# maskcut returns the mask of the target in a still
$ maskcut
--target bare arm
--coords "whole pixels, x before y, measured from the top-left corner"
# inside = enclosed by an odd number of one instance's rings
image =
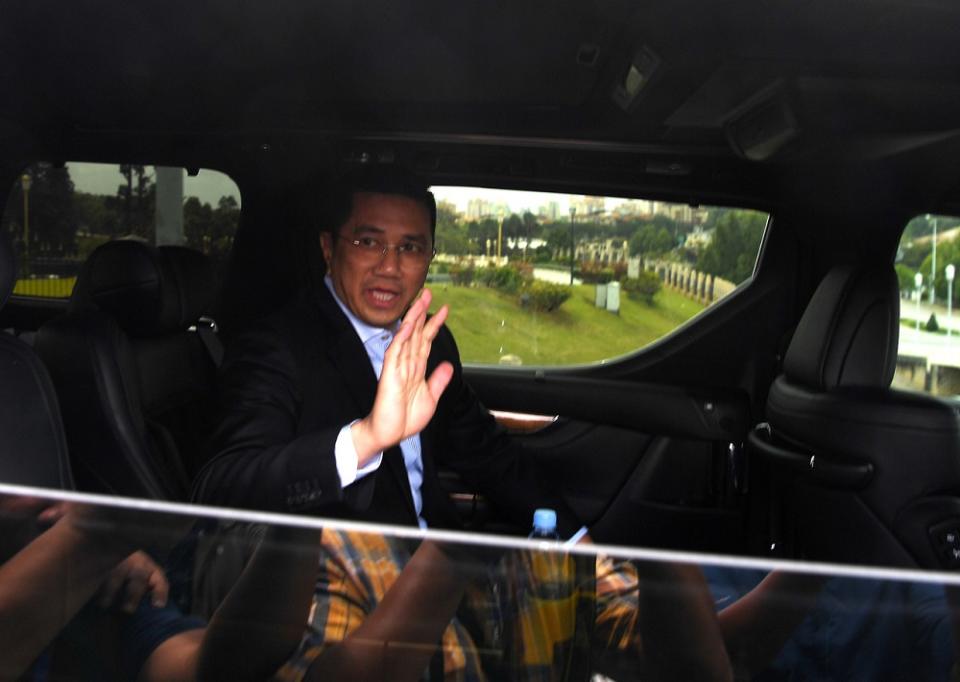
[[[268,678],[293,652],[303,635],[317,578],[320,542],[320,530],[273,526],[268,530],[237,582],[211,618],[199,655],[199,678],[213,680],[259,680]]]
[[[104,537],[94,537],[80,524],[76,523],[80,510],[74,509],[0,567],[0,678],[15,678],[22,674],[104,582],[111,569],[134,549],[126,542]]]
[[[642,655],[644,669],[651,680],[732,680],[732,671],[707,586],[699,568],[689,565],[654,562],[638,562],[640,631],[642,636]]]
[[[794,631],[813,609],[827,577],[780,571],[772,571],[754,589],[722,611],[718,617],[728,651],[739,674],[753,674],[763,669],[775,658]]]

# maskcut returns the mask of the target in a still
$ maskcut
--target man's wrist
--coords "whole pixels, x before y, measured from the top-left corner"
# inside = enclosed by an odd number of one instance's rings
[[[357,455],[358,468],[362,468],[379,453],[385,449],[376,440],[372,432],[369,421],[369,416],[352,424],[350,428],[352,441]]]

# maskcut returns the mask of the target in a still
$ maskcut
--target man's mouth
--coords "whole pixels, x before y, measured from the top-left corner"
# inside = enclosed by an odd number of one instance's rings
[[[367,294],[368,298],[374,305],[382,307],[390,307],[400,295],[396,292],[384,289],[373,288],[367,290]]]

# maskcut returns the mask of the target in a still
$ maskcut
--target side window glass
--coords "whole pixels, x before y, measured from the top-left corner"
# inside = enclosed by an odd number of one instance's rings
[[[769,215],[748,209],[684,205],[657,201],[459,187],[434,187],[438,208],[436,255],[429,274],[437,305],[450,304],[449,325],[457,337],[464,362],[503,365],[551,366],[596,363],[629,354],[668,334],[751,278]]]
[[[895,387],[943,396],[956,396],[960,393],[960,325],[956,321],[956,276],[960,263],[960,217],[941,215],[922,215],[914,218],[906,226],[897,253],[895,266],[899,282],[901,300],[898,360],[893,383]]]
[[[18,277],[14,295],[59,298],[69,297],[82,261],[100,244],[113,239],[138,239],[155,245],[178,244],[199,250],[222,262],[229,250],[239,222],[241,204],[238,186],[226,174],[205,169],[192,176],[181,168],[120,164],[102,164],[71,162],[61,166],[39,163],[29,166],[9,191],[0,224],[0,228],[9,234],[17,252]]]

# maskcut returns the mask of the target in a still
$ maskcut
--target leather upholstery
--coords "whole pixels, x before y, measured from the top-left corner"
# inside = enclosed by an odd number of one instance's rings
[[[209,313],[216,293],[216,283],[212,267],[204,254],[182,247],[170,246],[157,249],[139,241],[117,240],[103,245],[94,251],[83,267],[70,303],[71,311],[99,310],[113,317],[125,332],[136,337],[158,336],[178,332],[194,322],[204,313]]]
[[[40,328],[36,347],[48,366],[59,394],[77,482],[81,489],[157,499],[186,500],[191,478],[201,459],[213,398],[215,367],[194,326],[201,314],[210,312],[215,295],[213,266],[202,254],[180,247],[153,247],[135,241],[114,241],[97,248],[81,271],[68,313]]]
[[[0,483],[64,489],[72,488],[73,484],[57,399],[45,367],[30,347],[13,336],[0,331],[0,403],[4,407],[0,412]],[[8,299],[15,283],[14,255],[7,234],[0,231],[0,310]]]
[[[960,417],[954,405],[936,397],[888,388],[895,369],[899,324],[899,296],[894,268],[875,269],[848,265],[835,268],[822,281],[802,317],[785,359],[783,374],[775,380],[768,395],[767,418],[776,439],[810,459],[810,476],[795,473],[791,478],[805,490],[794,505],[806,551],[823,560],[937,565],[926,550],[929,544],[925,536],[913,537],[900,522],[905,509],[926,497],[960,491]],[[868,465],[873,474],[861,489],[838,491],[812,473],[820,465],[845,462]],[[850,522],[853,508],[864,522],[843,532],[841,519]],[[874,541],[852,543],[849,532]],[[900,543],[898,553],[884,539],[890,536]]]
[[[897,276],[891,268],[867,269],[845,264],[830,271],[815,292],[791,341],[784,363],[784,374],[792,382],[819,390],[827,390],[843,386],[889,387],[895,371],[899,328],[899,301]]]

